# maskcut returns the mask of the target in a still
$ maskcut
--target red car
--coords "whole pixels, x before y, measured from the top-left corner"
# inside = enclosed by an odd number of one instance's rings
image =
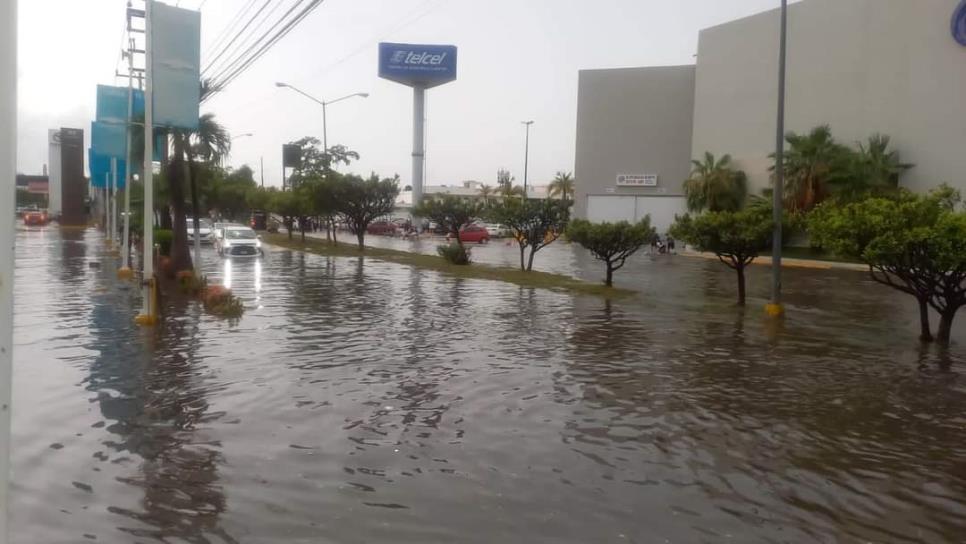
[[[367,228],[367,234],[378,235],[394,235],[398,227],[394,223],[386,221],[375,221],[377,222],[370,223]]]
[[[460,231],[459,238],[462,243],[477,243],[481,244],[489,242],[490,236],[485,227],[476,224],[463,227]],[[452,238],[452,234],[448,234],[447,239]]]
[[[25,225],[40,226],[46,225],[49,221],[47,212],[42,210],[32,210],[24,213],[23,220]]]

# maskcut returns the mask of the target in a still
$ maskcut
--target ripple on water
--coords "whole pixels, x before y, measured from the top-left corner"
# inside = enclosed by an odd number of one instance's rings
[[[853,274],[791,271],[788,276],[790,315],[782,327],[767,326],[756,311],[734,309],[728,271],[702,260],[636,257],[619,279],[644,294],[618,303],[491,282],[459,279],[366,258],[327,258],[269,249],[264,259],[226,263],[205,250],[205,270],[211,283],[226,282],[246,302],[246,315],[235,323],[207,316],[193,303],[169,298],[165,324],[150,331],[133,326],[139,293],[118,284],[98,233],[44,229],[17,233],[16,359],[12,520],[16,542],[134,541],[203,542],[630,542],[947,541],[966,534],[964,427],[966,390],[959,373],[963,353],[917,350],[906,305]],[[547,251],[543,264],[597,279],[598,266],[566,245]],[[507,249],[494,244],[477,252],[482,261],[501,262]],[[763,299],[761,270],[750,274],[751,299]]]

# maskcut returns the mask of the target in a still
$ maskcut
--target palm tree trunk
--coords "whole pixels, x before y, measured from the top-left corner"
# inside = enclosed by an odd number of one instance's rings
[[[202,263],[201,254],[200,225],[200,221],[199,217],[200,213],[199,202],[197,191],[195,165],[192,153],[189,148],[188,153],[188,169],[189,181],[192,205],[193,225],[194,264],[196,268],[201,268]]]
[[[175,137],[175,156],[168,166],[168,177],[170,196],[170,202],[173,218],[173,237],[171,251],[172,272],[192,269],[192,261],[188,247],[186,221],[186,215],[184,203],[184,179],[187,168],[184,159],[185,150],[181,138]]]

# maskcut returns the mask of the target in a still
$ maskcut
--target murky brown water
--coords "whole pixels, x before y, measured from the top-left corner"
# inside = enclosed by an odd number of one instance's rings
[[[766,269],[752,271],[751,307],[744,313],[732,306],[733,280],[723,266],[702,259],[640,257],[618,276],[621,284],[641,289],[640,297],[614,302],[480,281],[460,280],[367,259],[329,259],[273,250],[262,260],[225,264],[208,259],[211,280],[226,278],[250,309],[235,325],[204,315],[193,305],[170,309],[181,314],[153,332],[133,327],[137,294],[118,286],[97,234],[48,230],[23,231],[18,234],[12,525],[16,543],[105,542],[261,543],[378,542],[966,542],[966,390],[963,322],[950,352],[917,348],[914,308],[852,272],[788,271],[789,317],[783,328],[768,327],[758,311],[767,292]],[[600,277],[599,266],[565,245],[546,253],[547,261],[585,277]]]

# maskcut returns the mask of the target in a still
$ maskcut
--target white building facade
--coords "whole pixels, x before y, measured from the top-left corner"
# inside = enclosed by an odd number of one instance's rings
[[[710,151],[717,156],[731,154],[736,167],[747,172],[752,193],[769,186],[769,154],[774,153],[777,100],[779,10],[773,10],[700,31],[696,66],[580,71],[576,155],[576,215],[594,220],[638,219],[648,212],[661,233],[684,208],[682,185],[690,170],[690,160]],[[953,37],[951,20],[961,0],[804,0],[789,7],[786,130],[802,133],[827,123],[838,142],[855,146],[876,132],[890,136],[903,161],[916,165],[902,177],[902,186],[921,192],[945,182],[966,191],[966,48]]]

